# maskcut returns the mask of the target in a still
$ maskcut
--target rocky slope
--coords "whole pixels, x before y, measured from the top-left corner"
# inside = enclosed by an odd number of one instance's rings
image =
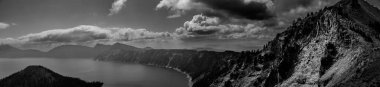
[[[99,55],[94,60],[105,61],[114,61],[118,62],[137,63],[155,66],[169,68],[178,70],[187,74],[193,82],[198,82],[190,85],[196,86],[203,87],[212,82],[211,78],[216,79],[220,72],[213,72],[216,71],[222,71],[226,72],[228,68],[221,67],[224,65],[228,65],[228,63],[235,62],[234,58],[242,56],[241,53],[229,51],[223,52],[206,51],[186,50],[174,49],[170,50],[166,49],[142,49],[129,46],[121,44],[116,44],[111,47],[111,49],[106,51],[106,52]],[[253,53],[248,51],[245,53]]]
[[[197,87],[207,87],[212,85],[217,81],[219,81],[221,77],[228,74],[229,78],[238,78],[246,72],[229,73],[232,71],[240,70],[248,68],[255,70],[261,70],[265,66],[259,63],[269,60],[263,59],[251,59],[260,53],[260,51],[249,51],[239,52],[227,51],[223,52],[207,51],[188,50],[174,49],[144,49],[133,47],[127,45],[121,44],[115,44],[110,49],[99,55],[94,60],[103,61],[123,62],[128,63],[136,63],[161,67],[177,70],[186,74],[190,80],[190,86]],[[251,67],[250,68],[251,64],[258,64],[257,67]]]
[[[232,83],[228,86],[279,86],[283,87],[304,86],[311,86],[344,87],[351,86],[355,87],[360,86],[380,86],[379,81],[379,60],[379,30],[380,22],[378,18],[380,15],[378,10],[362,0],[343,0],[333,6],[326,8],[318,12],[309,14],[307,17],[298,20],[284,32],[277,35],[277,36],[273,41],[269,42],[267,46],[263,48],[262,53],[253,59],[261,59],[259,58],[269,59],[269,61],[265,61],[264,67],[269,67],[259,71],[257,71],[247,68],[240,71],[233,71],[229,73],[246,72],[251,72],[254,76],[249,76],[252,74],[240,74],[241,78],[229,79],[224,79],[218,82],[213,83],[214,86],[221,86],[226,85],[226,81]],[[228,74],[220,77],[220,78],[224,78],[228,77]],[[266,58],[265,55],[271,56]],[[251,65],[254,67],[255,63]]]
[[[5,78],[0,80],[0,87],[100,87],[104,84],[103,83],[97,82],[86,82],[81,80],[77,78],[67,77],[60,75],[44,67],[40,66],[29,66],[23,70],[9,76]]]
[[[350,86],[354,87],[361,86],[380,86],[380,50],[379,46],[380,34],[380,10],[362,0],[342,0],[335,5],[323,9],[317,12],[308,14],[307,17],[296,20],[292,26],[282,33],[278,34],[275,39],[271,41],[260,51],[235,53],[236,52],[209,52],[193,51],[149,50],[142,50],[134,51],[118,49],[110,50],[96,58],[99,60],[133,62],[161,66],[161,67],[176,68],[190,75],[193,87],[270,87],[276,86],[281,87],[291,87],[308,86],[345,87]]]

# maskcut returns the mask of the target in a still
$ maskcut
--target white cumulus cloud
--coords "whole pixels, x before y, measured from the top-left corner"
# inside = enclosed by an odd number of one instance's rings
[[[29,42],[40,43],[72,43],[91,42],[95,42],[100,40],[115,41],[127,41],[145,39],[150,39],[161,38],[170,37],[170,34],[166,32],[152,32],[145,29],[120,28],[104,28],[96,26],[86,25],[83,25],[72,28],[66,29],[57,29],[49,30],[38,33],[34,33],[19,37],[18,40]]]
[[[125,2],[128,0],[115,0],[115,2],[113,2],[112,7],[110,10],[110,11],[109,15],[113,15],[118,13],[125,5]]]
[[[264,38],[268,38],[272,36],[267,33],[271,31],[265,27],[258,26],[254,24],[225,24],[221,23],[221,19],[217,17],[210,17],[202,15],[195,15],[192,20],[188,21],[185,22],[183,27],[178,28],[173,34],[182,39],[234,39],[255,38],[259,38],[257,39]]]
[[[10,24],[0,22],[0,29],[5,29],[11,26]]]

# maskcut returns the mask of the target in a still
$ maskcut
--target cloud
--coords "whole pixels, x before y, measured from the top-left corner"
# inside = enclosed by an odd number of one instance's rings
[[[183,27],[178,28],[175,32],[170,33],[166,32],[154,32],[143,29],[121,28],[105,27],[101,27],[89,25],[81,25],[76,27],[64,29],[55,29],[44,31],[37,33],[33,33],[18,37],[14,38],[9,38],[1,39],[0,37],[0,42],[4,44],[11,44],[16,47],[24,49],[36,49],[44,51],[47,51],[55,47],[63,45],[77,45],[92,46],[97,43],[106,44],[110,44],[118,42],[138,47],[152,47],[158,49],[185,49],[204,48],[228,50],[240,51],[244,50],[257,49],[271,39],[271,34],[267,34],[270,30],[251,24],[244,25],[234,24],[223,24],[221,19],[217,17],[210,17],[203,15],[196,15],[192,20],[185,22]]]
[[[29,34],[18,38],[17,39],[22,41],[36,43],[77,43],[90,42],[94,42],[102,40],[111,41],[128,41],[142,39],[150,39],[161,38],[170,37],[170,34],[166,32],[152,32],[148,31],[145,29],[141,29],[121,28],[103,28],[95,26],[87,25],[83,25],[72,28],[66,29],[59,29],[49,30],[38,33]]]
[[[117,42],[120,42],[139,47],[151,47],[161,49],[186,49],[201,48],[212,47],[210,48],[240,51],[250,49],[255,49],[265,43],[271,38],[270,34],[265,34],[269,31],[267,29],[251,24],[244,25],[232,24],[223,24],[221,19],[217,17],[210,17],[203,15],[196,15],[192,20],[185,22],[183,27],[178,28],[175,32],[170,33],[166,32],[154,32],[143,29],[122,28],[102,27],[95,26],[89,25],[81,25],[76,27],[64,29],[55,29],[44,31],[37,33],[33,33],[22,36],[15,38],[11,38],[1,39],[0,37],[0,42],[6,44],[11,44],[17,47],[25,49],[36,49],[46,51],[58,46],[63,45],[82,45],[89,46],[93,45],[97,43],[110,44]],[[256,43],[256,45],[246,44],[244,43]]]
[[[6,29],[12,25],[10,24],[0,22],[0,29]]]
[[[156,9],[168,9],[175,13],[168,18],[175,18],[187,13],[188,12],[200,12],[200,15],[194,15],[192,19],[184,23],[182,27],[177,28],[174,32],[170,33],[166,32],[154,32],[143,29],[101,27],[89,25],[83,25],[66,29],[56,29],[30,34],[16,38],[12,38],[0,39],[0,43],[6,43],[14,45],[17,44],[22,47],[29,48],[39,47],[44,48],[49,47],[53,47],[66,44],[81,45],[86,45],[96,43],[107,43],[124,42],[131,45],[141,47],[150,47],[163,49],[206,48],[232,50],[238,51],[245,50],[258,49],[274,37],[277,32],[280,32],[285,29],[285,25],[289,24],[293,19],[301,16],[311,11],[317,10],[325,6],[336,2],[338,0],[256,0],[162,0],[156,7]],[[127,0],[115,0],[110,11],[109,15],[117,14],[124,6],[124,5]],[[0,29],[7,28],[13,24],[9,24],[5,28],[1,28],[1,22],[0,25]]]
[[[210,17],[203,15],[195,15],[191,21],[187,21],[185,22],[183,27],[178,28],[174,33],[178,38],[186,40],[192,40],[213,39],[250,39],[254,38],[256,39],[267,38],[271,38],[271,35],[267,32],[271,31],[265,27],[258,26],[254,24],[223,24],[220,18],[216,17]]]
[[[125,5],[125,2],[128,0],[115,0],[112,5],[112,9],[111,7],[110,12],[108,15],[110,15],[110,16],[118,13]]]
[[[193,10],[199,11],[205,15],[210,16],[215,16],[223,18],[236,18],[254,20],[271,20],[274,18],[278,18],[278,16],[282,16],[285,14],[294,14],[298,16],[303,15],[308,12],[315,11],[325,6],[335,3],[340,0],[163,0],[155,7],[158,9],[167,8],[175,13],[172,15],[168,17],[171,18],[179,17],[184,14],[188,11]]]
[[[272,5],[272,2],[269,0],[163,0],[155,7],[158,9],[163,8],[167,8],[173,11],[175,11],[175,17],[178,17],[179,14],[184,14],[186,11],[191,10],[195,10],[203,12],[208,12],[222,14],[219,16],[229,16],[237,18],[243,18],[253,20],[262,20],[271,18],[274,16],[270,11],[268,7]]]
[[[274,5],[276,9],[279,13],[286,14],[302,14],[307,13],[309,12],[318,10],[326,6],[331,5],[339,1],[340,0],[289,0],[285,1],[283,0],[276,0]]]
[[[197,35],[195,34],[209,33],[216,34],[214,33],[222,34],[219,32],[233,32],[241,34],[239,36],[236,34],[227,35],[228,37],[248,37],[253,37],[251,36],[245,35],[238,32],[239,29],[240,31],[247,30],[283,30],[292,23],[292,20],[304,16],[310,12],[316,11],[326,6],[331,5],[335,3],[340,0],[275,0],[162,0],[156,7],[156,9],[161,9],[165,8],[170,10],[175,13],[167,17],[172,18],[180,17],[188,12],[194,12],[202,14],[208,17],[215,17],[219,19],[220,23],[216,25],[212,26],[197,26],[192,23],[193,27],[187,27],[185,26],[177,29],[176,32],[182,32],[186,31],[188,33],[179,35],[182,36],[202,36],[206,37],[208,35]],[[190,21],[184,24],[191,25]],[[256,22],[259,22],[263,25],[257,25]],[[215,36],[220,36],[219,34]]]
[[[253,24],[239,25],[241,24],[222,24],[220,19],[216,17],[210,17],[203,15],[195,15],[192,20],[185,22],[183,27],[177,28],[174,33],[164,32],[154,32],[143,29],[121,28],[105,28],[96,26],[88,25],[81,25],[76,27],[65,29],[56,29],[44,31],[39,33],[35,33],[29,34],[16,38],[17,40],[22,41],[29,43],[83,43],[90,42],[107,41],[111,42],[128,41],[142,40],[159,39],[165,38],[185,40],[196,39],[241,39],[254,38],[258,39],[272,37],[266,33],[271,31],[264,27],[257,26]]]
[[[285,12],[291,11],[293,9],[297,9],[301,7],[306,8],[310,6],[314,5],[314,2],[315,4],[317,0],[285,0],[287,1],[283,0],[277,0],[275,1],[276,11]]]

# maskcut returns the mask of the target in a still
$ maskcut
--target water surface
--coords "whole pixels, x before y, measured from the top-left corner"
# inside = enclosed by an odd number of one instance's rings
[[[41,65],[54,71],[55,72],[65,76],[76,77],[88,81],[99,81],[104,82],[103,87],[187,87],[188,81],[185,75],[179,72],[172,70],[167,69],[159,68],[137,64],[132,64],[105,62],[95,61],[91,59],[67,59],[45,58],[23,58],[19,59],[5,58],[0,58],[0,78],[3,78],[23,69],[30,65]]]

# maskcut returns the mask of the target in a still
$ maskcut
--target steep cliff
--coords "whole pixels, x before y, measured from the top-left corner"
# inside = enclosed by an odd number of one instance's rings
[[[185,73],[191,78],[191,82],[197,82],[191,85],[198,87],[203,87],[208,85],[212,83],[212,79],[216,79],[220,73],[228,71],[229,68],[224,68],[231,66],[225,66],[230,63],[235,62],[234,58],[241,56],[241,53],[235,52],[222,52],[204,51],[172,49],[173,50],[163,49],[144,49],[132,47],[126,45],[120,44],[116,44],[111,47],[111,49],[97,56],[94,60],[105,61],[127,62],[130,63],[137,63],[162,67],[174,69]],[[214,72],[219,70],[220,72]]]
[[[256,59],[267,59],[263,64],[267,68],[263,68],[263,70],[257,71],[247,68],[240,71],[233,71],[228,73],[251,72],[247,74],[240,74],[241,78],[228,78],[228,74],[220,77],[220,80],[213,83],[212,86],[232,86],[236,87],[255,86],[266,86],[270,87],[275,86],[290,87],[297,86],[325,86],[329,87],[333,86],[338,87],[344,87],[351,86],[355,87],[360,86],[380,86],[379,75],[379,52],[379,30],[380,22],[378,17],[380,17],[379,10],[373,7],[363,0],[342,0],[335,5],[321,10],[319,12],[311,13],[306,17],[298,20],[284,32],[277,35],[275,39],[267,44],[259,55],[253,58]],[[252,64],[251,67],[255,67],[256,64]],[[221,79],[222,78],[227,78],[229,79]]]
[[[233,52],[219,52],[197,51],[175,50],[141,50],[137,51],[117,50],[111,50],[97,57],[97,60],[132,62],[161,66],[162,67],[175,68],[189,74],[192,82],[192,86],[197,87],[271,87],[275,86],[284,87],[312,86],[341,87],[351,86],[355,87],[360,86],[380,86],[380,50],[379,46],[380,32],[380,11],[365,1],[361,0],[342,0],[335,5],[323,9],[317,12],[311,13],[304,18],[297,19],[287,30],[277,35],[275,39],[269,42],[262,50],[251,52],[243,52],[239,53]]]

